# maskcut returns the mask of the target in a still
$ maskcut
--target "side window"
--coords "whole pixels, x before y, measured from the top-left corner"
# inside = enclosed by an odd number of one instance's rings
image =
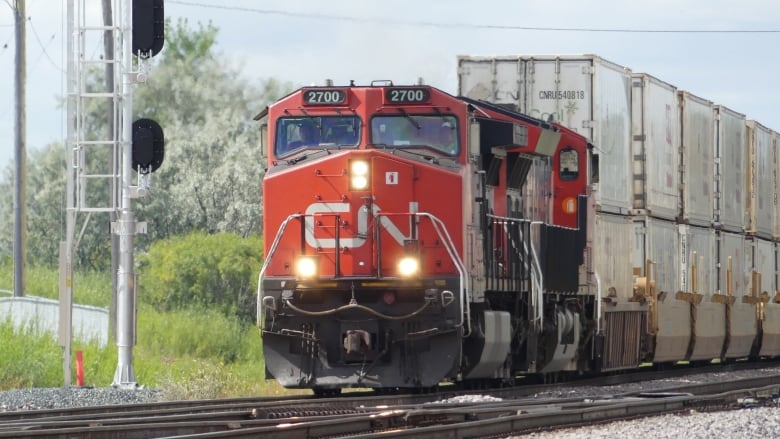
[[[577,151],[572,148],[566,148],[561,151],[559,155],[559,175],[561,180],[574,180],[578,178],[579,174],[579,161]]]

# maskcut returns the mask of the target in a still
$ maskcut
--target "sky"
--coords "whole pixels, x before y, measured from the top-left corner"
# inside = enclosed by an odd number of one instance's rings
[[[560,55],[594,54],[635,71],[646,73],[698,96],[738,111],[770,128],[780,132],[780,1],[770,0],[485,0],[477,2],[458,0],[201,0],[185,1],[165,0],[165,15],[173,20],[187,19],[191,27],[209,22],[218,28],[216,51],[253,81],[275,78],[299,86],[319,84],[330,78],[337,85],[350,83],[367,84],[374,80],[391,80],[397,84],[417,83],[418,79],[455,95],[458,85],[457,56]],[[26,0],[27,32],[26,148],[28,152],[65,139],[66,128],[60,102],[65,93],[66,0]],[[0,170],[14,164],[14,79],[14,0],[0,0]],[[99,21],[101,0],[84,0],[87,15]],[[89,56],[99,56],[102,46],[98,41],[93,49],[87,48]],[[115,9],[124,1],[114,0]]]

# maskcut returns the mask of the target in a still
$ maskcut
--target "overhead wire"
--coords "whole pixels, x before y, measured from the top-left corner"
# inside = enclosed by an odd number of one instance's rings
[[[45,56],[52,66],[59,71],[64,73],[64,70],[58,65],[54,61],[51,57],[47,50],[48,46],[53,42],[56,37],[56,34],[52,34],[48,41],[47,45],[44,45],[33,23],[32,18],[28,16],[27,20],[34,35],[36,40],[41,48],[42,52],[38,57],[32,64],[31,69],[35,67],[35,66],[42,56],[46,55]]]
[[[298,12],[273,9],[266,9],[225,5],[192,1],[174,0],[168,0],[168,3],[207,8],[256,13],[263,15],[277,15],[291,17],[343,21],[372,23],[421,27],[454,28],[482,30],[505,30],[528,31],[611,33],[659,33],[670,34],[674,33],[687,34],[753,34],[780,33],[780,29],[646,29],[612,28],[561,27],[528,26],[514,25],[482,24],[455,22],[451,23],[419,20],[406,20],[377,17],[364,17],[306,12]]]

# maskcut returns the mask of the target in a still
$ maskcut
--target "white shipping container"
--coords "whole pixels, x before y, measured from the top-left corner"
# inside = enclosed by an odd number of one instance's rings
[[[618,298],[627,299],[633,297],[633,261],[629,256],[632,251],[633,223],[629,217],[598,212],[595,216],[595,223],[593,241],[593,262],[595,271],[599,276],[603,296],[609,296],[611,288]]]
[[[717,127],[716,148],[717,165],[716,170],[717,191],[716,202],[716,220],[724,230],[735,232],[743,232],[745,227],[747,194],[746,179],[747,172],[746,125],[745,115],[733,111],[723,106],[715,106]]]
[[[722,294],[727,294],[729,291],[729,286],[727,280],[727,273],[730,262],[732,273],[731,286],[731,291],[734,296],[740,297],[746,294],[747,278],[748,275],[746,271],[747,262],[745,249],[746,249],[744,235],[726,232],[718,232],[719,258],[718,263],[719,269],[717,290]]]
[[[703,294],[711,294],[716,291],[717,261],[717,241],[714,229],[684,225],[679,225],[679,233],[678,246],[680,257],[680,278],[679,283],[681,291]],[[694,273],[696,280],[695,291],[693,285]]]
[[[475,99],[482,100],[506,106],[519,111],[520,106],[519,97],[524,88],[525,74],[525,62],[519,57],[504,56],[494,57],[470,56],[458,56],[458,94]],[[537,113],[534,117],[541,117]]]
[[[772,130],[772,145],[774,169],[773,176],[774,174],[774,192],[773,199],[774,203],[773,214],[773,237],[776,241],[780,239],[780,133]]]
[[[522,113],[548,121],[558,122],[588,138],[595,147],[594,151],[598,159],[598,182],[596,197],[597,209],[608,212],[626,214],[632,206],[631,131],[631,74],[629,70],[593,55],[576,55],[572,56],[544,56],[484,57],[462,56],[458,57],[459,75],[458,93],[462,95],[508,106]]]
[[[748,174],[748,199],[747,206],[748,216],[746,230],[763,238],[771,238],[773,230],[774,206],[774,178],[773,147],[771,130],[757,122],[751,120],[747,122]]]
[[[678,234],[678,225],[674,222],[644,216],[646,217],[634,217],[633,257],[634,265],[644,267],[644,262],[648,259],[652,261],[652,271],[651,276],[656,282],[656,288],[659,293],[666,292],[672,299],[680,288],[679,279],[680,254],[677,250]]]
[[[682,144],[682,182],[684,187],[682,203],[682,218],[693,224],[703,226],[709,226],[713,223],[714,177],[714,153],[715,149],[714,136],[715,127],[714,122],[714,110],[712,102],[698,97],[685,91],[679,91],[679,97]]]
[[[633,150],[633,208],[647,211],[642,213],[666,219],[676,219],[679,214],[679,147],[680,141],[677,96],[675,87],[647,74],[633,74],[632,79],[632,128]]]

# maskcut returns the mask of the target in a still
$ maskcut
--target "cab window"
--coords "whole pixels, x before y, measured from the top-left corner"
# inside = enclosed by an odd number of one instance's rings
[[[576,149],[571,148],[562,149],[559,155],[559,175],[561,180],[575,180],[579,175],[578,155]]]
[[[442,115],[420,115],[401,114],[388,116],[376,116],[371,121],[371,143],[377,147],[388,148],[416,148],[425,147],[447,155],[455,156],[459,154],[460,148],[457,120],[454,116]]]
[[[307,117],[281,118],[277,120],[274,149],[275,156],[285,156],[304,149],[319,149],[335,147],[339,148],[348,147],[356,147],[360,138],[360,119],[355,116],[324,116],[320,117]]]

